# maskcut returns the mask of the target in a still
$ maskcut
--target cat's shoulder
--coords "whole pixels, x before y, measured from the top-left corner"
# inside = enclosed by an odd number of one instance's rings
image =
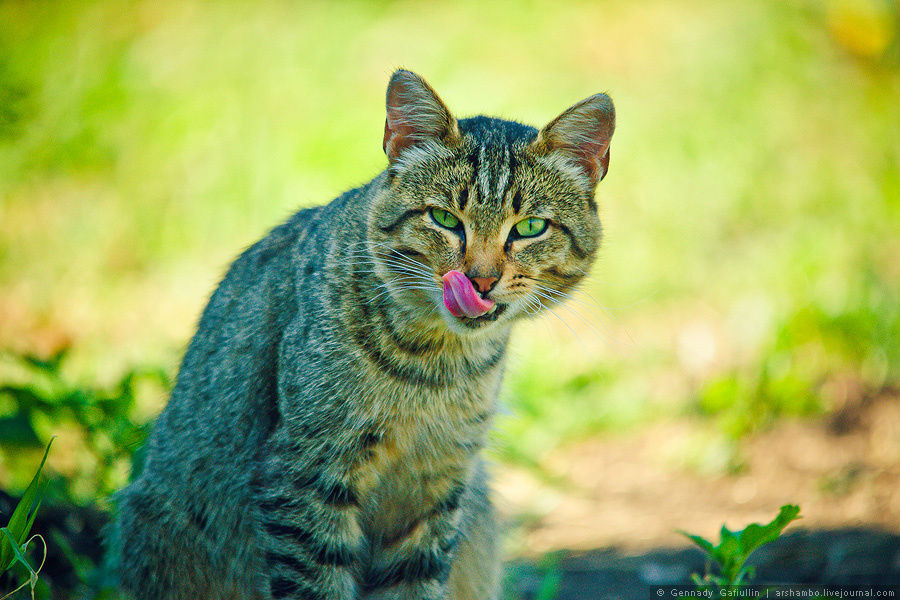
[[[268,274],[289,280],[298,267],[297,262],[302,262],[321,251],[321,240],[332,232],[354,220],[352,215],[363,212],[366,198],[377,188],[377,178],[361,186],[347,190],[326,204],[301,209],[294,213],[285,221],[272,229],[260,239],[245,249],[230,266],[221,283],[231,287],[245,287]]]

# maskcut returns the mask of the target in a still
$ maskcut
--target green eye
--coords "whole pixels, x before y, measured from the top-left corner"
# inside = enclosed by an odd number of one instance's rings
[[[539,235],[547,229],[547,223],[545,219],[533,217],[529,217],[515,224],[515,230],[519,237],[534,237]]]
[[[433,220],[440,226],[450,229],[455,229],[459,226],[460,221],[456,216],[449,212],[438,208],[431,208],[430,213]]]

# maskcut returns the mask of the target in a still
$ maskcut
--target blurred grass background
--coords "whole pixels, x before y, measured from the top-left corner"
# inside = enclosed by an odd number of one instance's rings
[[[384,89],[391,70],[401,65],[423,74],[459,117],[482,113],[542,125],[575,101],[601,90],[611,94],[619,112],[609,174],[597,191],[606,239],[592,278],[578,300],[519,330],[504,394],[512,415],[501,420],[494,451],[500,461],[538,468],[545,453],[580,439],[644,427],[661,419],[689,416],[706,422],[716,441],[695,460],[701,469],[737,469],[733,442],[784,417],[815,417],[841,406],[850,384],[877,392],[900,384],[900,9],[897,2],[876,0],[714,2],[706,0],[567,2],[205,2],[0,2],[0,349],[7,351],[0,363],[0,435],[0,488],[24,486],[47,438],[60,435],[49,461],[77,501],[96,501],[127,480],[128,458],[111,451],[122,439],[104,433],[104,412],[77,419],[72,398],[108,398],[131,369],[160,369],[172,378],[200,310],[230,259],[298,208],[327,202],[343,190],[368,180],[386,165],[381,146]],[[165,385],[135,384],[126,406],[128,423],[146,424],[165,402]],[[64,416],[23,404],[22,389],[70,400]],[[69,348],[47,382],[15,356],[46,357]]]

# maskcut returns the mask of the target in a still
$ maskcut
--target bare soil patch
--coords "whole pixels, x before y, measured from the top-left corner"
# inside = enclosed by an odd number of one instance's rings
[[[502,511],[515,525],[512,551],[525,557],[560,549],[585,549],[614,546],[637,551],[653,547],[683,545],[684,540],[675,530],[682,529],[709,537],[717,533],[723,522],[736,529],[749,522],[770,520],[784,503],[800,504],[804,528],[876,527],[900,533],[900,396],[893,390],[874,397],[862,397],[823,419],[777,422],[772,428],[742,441],[736,448],[739,465],[735,473],[707,473],[690,458],[708,442],[708,424],[687,420],[658,424],[638,432],[589,440],[551,454],[542,464],[551,481],[523,468],[497,467],[495,493]]]
[[[681,529],[716,539],[722,522],[734,529],[773,518],[782,504],[799,503],[803,520],[783,538],[757,551],[752,560],[758,567],[757,581],[782,583],[869,584],[900,586],[900,394],[890,390],[877,395],[854,394],[854,400],[821,420],[784,421],[738,444],[739,469],[732,473],[706,473],[688,460],[692,447],[702,443],[709,424],[688,420],[659,424],[642,431],[586,441],[546,457],[546,477],[518,468],[498,468],[495,487],[499,505],[512,524],[510,592],[512,598],[537,598],[554,571],[558,580],[555,597],[564,600],[656,597],[655,585],[688,583],[691,572],[704,572],[704,557],[676,532]],[[556,553],[555,561],[547,561],[547,553]]]

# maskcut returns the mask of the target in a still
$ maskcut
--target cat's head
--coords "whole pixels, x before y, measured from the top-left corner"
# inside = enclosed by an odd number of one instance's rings
[[[609,163],[609,145],[615,122],[613,103],[606,94],[596,94],[570,107],[540,130],[518,123],[485,117],[456,120],[426,82],[413,72],[399,70],[392,75],[387,92],[387,112],[383,145],[389,161],[386,186],[373,202],[368,221],[368,242],[380,278],[385,281],[394,299],[436,314],[457,334],[487,331],[561,301],[588,271],[600,243],[601,229],[594,197],[595,185],[605,176]]]

